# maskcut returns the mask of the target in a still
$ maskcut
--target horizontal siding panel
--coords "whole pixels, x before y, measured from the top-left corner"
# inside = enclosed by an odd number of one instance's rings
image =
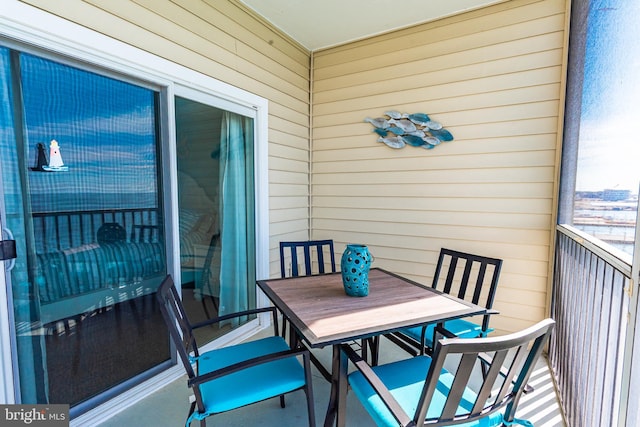
[[[309,113],[308,108],[304,102],[297,102],[295,108],[288,99],[282,99],[278,102],[271,102],[269,108],[269,112],[271,116],[278,117],[287,121],[298,125],[307,126],[309,125]]]
[[[548,316],[544,307],[537,307],[527,304],[527,301],[522,301],[518,304],[496,304],[496,309],[500,312],[499,316],[510,319],[529,319],[544,318]]]
[[[273,180],[269,187],[270,195],[274,197],[285,196],[297,196],[306,197],[308,193],[308,186],[303,184],[298,184],[274,183],[273,184]]]
[[[278,222],[274,222],[270,221],[270,234],[274,236],[284,236],[292,234],[290,233],[307,234],[308,232],[308,221],[305,219],[291,219]]]
[[[274,170],[272,169],[269,173],[269,180],[271,184],[296,184],[300,186],[308,186],[308,175],[307,171],[299,171],[299,172],[287,170]]]
[[[314,173],[343,173],[348,176],[349,171],[358,172],[379,172],[405,170],[416,171],[427,170],[437,170],[489,168],[497,168],[502,167],[509,168],[520,167],[553,166],[555,158],[551,150],[536,151],[477,154],[450,156],[443,155],[430,157],[426,155],[419,157],[406,157],[397,159],[393,158],[387,160],[377,159],[358,160],[358,152],[363,150],[352,149],[339,154],[342,156],[331,162],[322,162],[318,160],[313,166]],[[423,150],[415,147],[406,147],[402,150]],[[437,147],[432,151],[439,150],[445,152],[445,147]],[[414,182],[422,182],[417,175]],[[382,176],[377,179],[382,181]]]
[[[492,75],[503,72],[500,65],[511,64],[511,66],[528,59],[530,64],[534,59],[541,60],[540,66],[544,66],[552,56],[546,53],[563,48],[562,32],[537,35],[529,40],[515,40],[507,43],[488,46],[473,50],[466,50],[461,52],[451,51],[443,52],[435,61],[433,56],[429,55],[425,57],[408,57],[405,63],[398,63],[353,74],[349,73],[331,78],[314,80],[314,89],[321,93],[355,85],[381,84],[387,80],[398,79],[402,82],[408,79],[414,79],[420,75],[427,75],[437,84],[464,79],[466,75],[478,76],[483,74]],[[443,67],[442,62],[447,62],[450,67]],[[476,72],[468,73],[472,70]]]
[[[393,236],[428,236],[459,239],[474,236],[474,239],[488,242],[507,243],[527,242],[532,245],[549,245],[550,238],[546,230],[532,230],[497,228],[467,226],[463,224],[454,226],[423,224],[417,224],[410,222],[382,222],[359,219],[345,219],[338,221],[314,218],[314,226],[326,229],[329,224],[334,229],[348,231],[354,233],[371,233],[371,230],[382,230],[378,234]]]
[[[533,152],[540,152],[553,151],[553,148],[545,145],[545,135],[533,135],[541,138],[540,146],[521,145],[516,141],[510,143],[498,137],[485,137],[489,139],[460,140],[444,143],[430,150],[417,147],[406,147],[402,149],[391,148],[378,141],[370,142],[363,147],[354,145],[352,149],[350,144],[344,144],[344,150],[326,151],[317,151],[325,157],[313,165],[314,171],[321,173],[328,171],[336,172],[336,168],[328,169],[327,162],[352,161],[365,165],[386,158],[393,162],[394,167],[390,167],[388,171],[401,170],[444,170],[457,168],[454,160],[458,157],[462,160],[473,156],[510,155],[514,158],[527,156]],[[527,163],[526,159],[522,159],[522,164],[514,164],[510,167],[520,167]],[[481,169],[485,163],[477,163],[475,169]],[[446,161],[452,163],[447,166],[440,164]],[[359,172],[353,169],[349,172]],[[502,151],[497,149],[503,147]],[[319,158],[314,156],[314,160]]]
[[[437,112],[426,113],[434,120],[441,123],[454,137],[453,142],[463,140],[474,140],[488,138],[508,137],[557,133],[557,120],[553,113],[558,112],[557,105],[547,104],[552,106],[540,116],[522,117],[516,120],[503,120],[500,115],[492,115],[488,121],[481,122],[476,119],[474,112],[479,110],[463,111],[457,113]],[[322,148],[325,139],[335,138],[344,139],[357,136],[362,137],[361,143],[377,142],[378,135],[373,132],[373,126],[365,121],[363,116],[362,120],[350,124],[338,125],[330,127],[321,127],[314,131],[314,148]],[[536,111],[528,108],[528,104],[514,104],[509,108]],[[421,109],[398,108],[399,111],[406,111],[425,112]],[[341,148],[347,148],[353,145],[342,144]],[[445,143],[440,147],[454,145],[450,143]],[[518,112],[513,112],[512,115],[522,115]]]
[[[550,214],[532,214],[514,215],[510,213],[494,212],[473,212],[431,211],[427,212],[411,211],[411,206],[406,206],[403,210],[411,219],[411,224],[440,225],[457,225],[462,224],[475,227],[517,228],[537,230],[547,230],[551,219]],[[314,208],[314,220],[339,220],[353,214],[353,210],[346,208]],[[367,221],[386,222],[396,222],[400,214],[397,210],[379,208],[367,215]]]
[[[460,170],[449,170],[446,174],[439,170],[426,170],[420,171],[420,182],[429,185],[439,184],[443,182],[450,183],[491,183],[509,180],[514,183],[521,182],[553,182],[554,169],[551,165],[546,167],[513,168],[468,169]],[[404,170],[386,172],[384,176],[376,175],[372,176],[369,172],[361,172],[345,174],[335,173],[322,174],[318,173],[314,174],[313,185],[342,185],[347,178],[350,184],[371,184],[375,183],[398,184],[415,184],[416,174],[412,171]]]
[[[397,250],[406,251],[408,261],[401,271],[405,273],[409,272],[427,277],[430,283],[439,251],[444,247],[471,253],[481,253],[488,256],[505,258],[502,254],[507,253],[511,257],[525,260],[529,259],[535,262],[546,262],[548,255],[548,245],[533,245],[523,242],[513,244],[505,242],[493,243],[489,248],[486,241],[476,240],[467,238],[459,239],[453,236],[443,237],[424,237],[412,235],[406,236],[393,236],[378,234],[363,234],[349,231],[342,233],[330,228],[322,228],[314,225],[314,235],[334,239],[336,251],[340,254],[347,243],[358,243],[367,244],[376,257],[374,266],[390,269],[388,264],[399,257],[394,256]],[[525,269],[518,274],[506,274],[504,282],[506,286],[534,288],[546,280],[540,277],[527,275]],[[517,276],[519,280],[510,280]],[[391,271],[401,272],[396,268]]]
[[[487,46],[478,51],[469,52],[449,53],[439,56],[436,61],[432,58],[418,60],[408,59],[401,65],[393,65],[380,69],[370,70],[364,73],[343,75],[339,78],[314,81],[314,87],[320,100],[327,103],[339,90],[345,90],[345,97],[362,96],[366,89],[376,94],[383,90],[390,92],[413,86],[421,88],[425,80],[431,81],[434,86],[453,83],[471,79],[522,72],[530,69],[530,64],[535,63],[538,68],[549,67],[562,62],[562,32],[539,35],[531,39],[514,41],[508,46]],[[474,61],[470,57],[477,56]]]
[[[499,289],[497,297],[502,297],[502,301],[513,301],[518,299],[510,297],[515,293],[528,294],[532,296],[544,298],[545,294],[545,290],[546,262],[531,262],[533,276],[519,274],[517,264],[521,261],[513,258],[504,258],[500,276]],[[374,255],[376,260],[385,260],[385,262],[401,261],[403,260],[419,264],[420,268],[419,271],[428,279],[424,282],[431,284],[436,267],[439,250],[430,252],[428,258],[425,258],[423,251],[422,256],[415,257],[416,252],[407,249],[383,247],[374,247],[371,251]],[[454,245],[442,246],[449,249],[458,250],[462,250]],[[508,287],[508,283],[519,283],[516,289]],[[533,304],[531,305],[544,307],[544,301],[540,304]],[[506,299],[505,295],[510,295]],[[521,281],[513,279],[521,279]]]
[[[518,25],[500,26],[488,29],[474,28],[472,32],[465,34],[456,31],[455,25],[449,29],[450,38],[432,41],[429,37],[434,31],[426,30],[421,44],[411,45],[410,39],[399,38],[386,49],[380,46],[372,46],[363,50],[362,55],[367,55],[361,59],[343,58],[346,54],[331,56],[318,56],[314,58],[314,65],[317,71],[317,79],[321,80],[344,75],[410,62],[412,58],[438,58],[456,52],[464,52],[468,50],[477,50],[488,46],[503,45],[507,50],[512,43],[532,38],[532,49],[536,49],[535,37],[550,33],[562,31],[564,24],[564,19],[562,13],[548,17],[544,17],[538,20],[531,20]],[[496,22],[495,17],[491,15],[490,19]],[[429,28],[427,23],[424,28]]]
[[[270,115],[269,120],[269,126],[275,128],[279,129],[283,132],[297,137],[304,138],[308,138],[309,132],[308,126],[303,125],[294,123],[284,119]]]
[[[410,86],[391,92],[384,92],[369,94],[358,99],[342,98],[320,104],[314,104],[314,115],[334,114],[362,109],[365,104],[370,111],[378,108],[387,110],[389,106],[410,104],[437,99],[439,104],[449,101],[446,107],[440,107],[438,111],[457,111],[464,110],[464,104],[455,98],[472,94],[484,94],[491,97],[491,92],[496,92],[518,88],[558,83],[560,79],[561,66],[553,66],[514,73],[484,77],[457,82],[448,83],[431,87],[426,79],[419,88]],[[433,115],[433,111],[420,111]]]
[[[270,217],[269,219],[272,224],[288,222],[293,218],[306,218],[308,213],[308,209],[304,207],[298,207],[300,208],[286,209],[287,210],[279,209],[275,209],[270,212]],[[305,227],[305,234],[306,232],[306,225]]]
[[[308,208],[309,204],[309,200],[308,197],[296,196],[278,196],[277,192],[273,192],[277,194],[270,194],[269,205],[270,211],[277,209],[294,209],[302,207]],[[274,185],[273,188],[275,189],[278,187]]]
[[[364,139],[360,136],[314,140],[314,156],[319,156],[322,151],[331,151],[328,155],[333,155],[340,150],[367,148],[367,150],[358,150],[359,158],[372,159],[387,157],[400,158],[413,157],[424,154],[430,157],[440,157],[444,155],[443,151],[448,155],[486,153],[498,153],[508,151],[514,152],[518,151],[523,152],[528,151],[555,150],[556,136],[555,132],[519,134],[496,137],[472,137],[473,127],[457,127],[454,141],[444,143],[437,148],[424,153],[419,149],[413,152],[409,147],[400,150],[391,148],[377,141],[377,135],[371,132]],[[554,122],[551,118],[535,121],[540,126],[551,127]],[[491,126],[491,130],[484,130],[482,134],[495,133],[493,125],[479,125],[485,129]],[[458,136],[461,131],[469,135],[466,139]],[[330,157],[324,156],[325,162]],[[441,150],[446,146],[446,150]]]
[[[511,301],[522,301],[522,303],[535,307],[544,308],[546,304],[546,294],[543,289],[538,292],[532,291],[528,289],[513,289],[502,286],[502,283],[498,282],[498,289],[496,293],[495,306],[509,305]]]
[[[313,195],[313,206],[317,209],[324,207],[331,208],[351,208],[356,215],[358,209],[367,210],[373,210],[382,208],[404,210],[408,205],[412,209],[427,213],[433,210],[471,212],[496,212],[496,206],[500,205],[500,212],[516,214],[528,213],[543,214],[550,214],[552,207],[551,199],[527,199],[523,198],[503,199],[492,197],[481,199],[473,199],[470,205],[470,199],[446,197],[437,198],[433,197],[393,197],[393,204],[389,203],[387,199],[375,198],[357,197],[346,195],[334,195],[328,196]]]
[[[293,161],[303,162],[308,169],[309,149],[297,148],[294,138],[290,138],[287,136],[280,138],[273,135],[280,132],[274,130],[270,132],[270,138],[271,136],[269,147],[270,165],[277,165],[278,159],[289,159]],[[303,146],[299,141],[297,146]],[[285,144],[291,141],[291,145]]]
[[[492,93],[492,97],[488,97],[483,93],[474,93],[462,96],[457,102],[464,103],[470,111],[489,107],[512,106],[521,103],[531,103],[558,99],[559,91],[559,83],[554,82],[544,85],[519,87]],[[378,117],[383,115],[385,111],[374,111],[368,108],[365,110],[357,110],[324,114],[320,116],[314,116],[313,121],[314,126],[318,128],[352,123],[362,121],[368,116]],[[451,112],[451,109],[443,110],[443,104],[449,96],[448,91],[443,91],[443,97],[435,97],[429,100],[423,100],[415,108],[430,112],[432,116],[434,111],[440,111]],[[432,86],[435,91],[440,88]],[[418,112],[414,110],[410,112]]]
[[[441,123],[453,136],[454,140],[465,139],[474,139],[489,136],[515,136],[511,129],[517,125],[520,129],[517,135],[548,133],[556,131],[552,125],[557,123],[556,119],[559,109],[558,102],[519,104],[516,109],[512,106],[462,111],[458,113],[447,113],[439,115],[430,114],[430,118]],[[335,138],[344,138],[349,135],[356,136],[366,136],[369,140],[378,141],[378,135],[373,133],[373,126],[363,121],[362,123],[341,125],[317,128],[314,134],[322,144],[322,139]],[[479,121],[484,117],[485,121]],[[471,134],[469,130],[476,132]]]
[[[271,178],[276,178],[282,176],[276,174],[279,172],[301,174],[305,175],[304,182],[308,182],[308,162],[304,160],[299,160],[285,157],[283,158],[270,158],[270,168],[274,175],[271,175]],[[279,180],[274,182],[280,182]]]
[[[540,198],[549,197],[549,193],[552,189],[552,183],[547,184],[531,183],[494,183],[490,184],[451,184],[429,185],[386,185],[382,184],[372,185],[342,185],[338,187],[313,185],[313,196],[327,196],[338,192],[359,197],[383,197],[387,198],[400,197],[452,197],[475,198],[489,197],[494,198],[510,198],[514,197],[521,198],[525,196],[529,198]]]

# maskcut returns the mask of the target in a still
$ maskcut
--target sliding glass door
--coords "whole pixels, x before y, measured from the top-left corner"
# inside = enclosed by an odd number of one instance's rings
[[[89,404],[103,394],[171,359],[167,335],[152,294],[167,273],[158,126],[158,91],[37,56],[0,47],[0,98],[4,107],[0,112],[0,166],[2,188],[0,209],[6,234],[12,234],[17,244],[18,258],[7,276],[12,304],[15,339],[14,358],[19,379],[20,400],[24,403],[67,403],[76,407]]]
[[[254,156],[254,118],[215,107],[215,99],[204,99],[197,101],[183,97],[175,97],[176,121],[179,219],[182,296],[187,312],[191,319],[198,321],[220,314],[230,313],[255,307],[255,229]],[[201,335],[201,344],[225,333],[237,324],[229,324],[220,329],[207,328],[198,331]]]
[[[257,206],[266,206],[266,149],[259,152],[256,142],[256,108],[232,103],[199,91],[178,86],[175,97],[166,96],[173,90],[38,52],[0,44],[0,122],[0,239],[15,239],[18,256],[5,272],[9,315],[9,322],[17,403],[70,403],[73,418],[171,366],[173,355],[165,326],[155,303],[154,292],[168,272],[180,277],[184,303],[192,321],[256,307],[257,222],[263,233],[267,232],[266,210],[256,219]],[[244,319],[218,328],[203,328],[200,344],[207,343],[253,320]],[[263,177],[263,189],[257,190],[258,174]],[[174,178],[177,182],[177,194],[171,190]],[[176,141],[171,139],[175,125]],[[176,163],[177,170],[166,167]]]

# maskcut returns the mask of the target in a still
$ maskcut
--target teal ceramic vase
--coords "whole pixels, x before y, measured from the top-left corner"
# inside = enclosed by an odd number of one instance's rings
[[[343,283],[346,294],[350,296],[359,297],[367,296],[369,292],[369,281],[368,274],[373,258],[367,246],[359,244],[348,244],[342,255],[341,262],[341,270]]]

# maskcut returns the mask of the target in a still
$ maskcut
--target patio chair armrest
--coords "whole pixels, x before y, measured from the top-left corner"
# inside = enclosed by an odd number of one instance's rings
[[[296,349],[294,350],[289,350],[272,353],[260,356],[233,364],[217,370],[200,375],[188,380],[188,386],[190,387],[200,385],[209,381],[258,365],[268,363],[285,358],[302,356],[305,361],[304,366],[308,366],[309,351],[305,349]]]
[[[343,343],[340,348],[347,356],[366,380],[380,397],[382,401],[389,410],[395,419],[402,425],[412,425],[412,418],[409,417],[382,381],[376,374],[369,364],[349,346]]]
[[[220,316],[213,318],[194,324],[192,327],[194,330],[198,328],[221,322],[222,321],[244,316],[266,312],[271,312],[274,317],[276,314],[275,307],[272,306],[268,307],[259,308],[232,313],[225,315]]]

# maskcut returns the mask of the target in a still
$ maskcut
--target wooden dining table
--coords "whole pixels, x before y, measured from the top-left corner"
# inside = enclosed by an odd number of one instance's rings
[[[356,340],[375,337],[410,327],[447,321],[451,319],[486,314],[486,308],[470,303],[380,268],[374,268],[369,271],[369,294],[364,297],[352,297],[345,294],[340,273],[262,280],[257,281],[259,287],[290,322],[299,338],[310,348],[318,348],[333,345],[331,376],[331,391],[324,426],[345,426],[347,385],[347,358],[340,350],[340,344]]]

